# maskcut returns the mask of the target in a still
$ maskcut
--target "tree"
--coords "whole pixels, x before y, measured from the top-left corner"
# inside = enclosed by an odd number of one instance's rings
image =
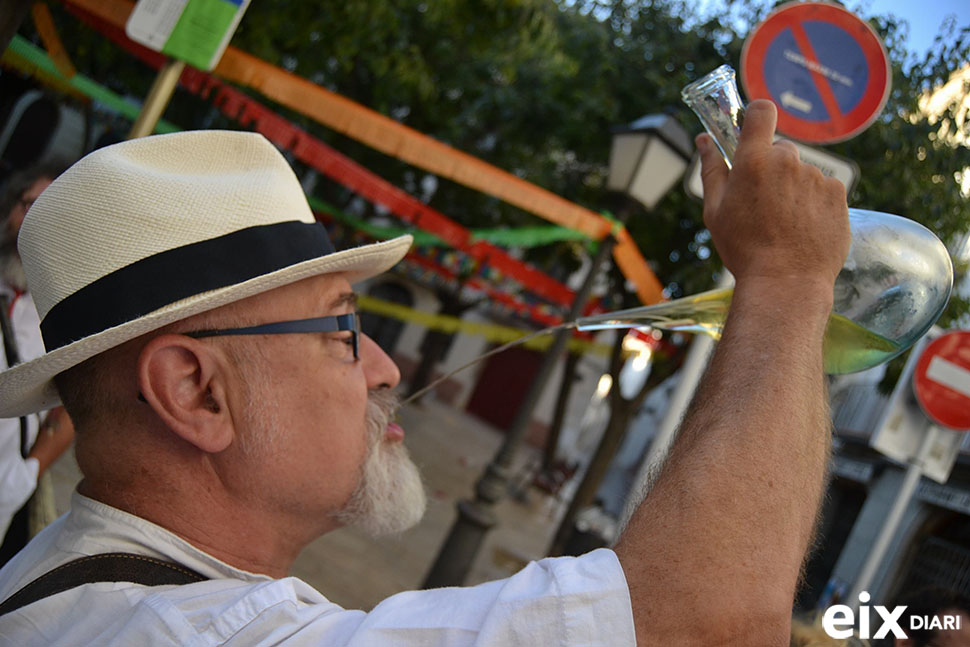
[[[970,63],[970,25],[958,31],[952,21],[937,38],[935,48],[921,61],[914,61],[906,51],[900,33],[906,27],[891,16],[874,18],[875,26],[885,40],[893,67],[893,91],[880,120],[859,136],[831,149],[858,162],[863,176],[848,203],[911,217],[937,232],[947,243],[966,235],[970,222],[965,216],[966,196],[960,191],[960,182],[970,163],[966,146],[954,143],[970,141],[970,122],[967,103],[955,96],[944,109],[942,118],[935,118],[920,109],[919,102],[926,92],[947,82],[954,71]],[[672,244],[669,258],[675,265],[658,273],[672,283],[685,274],[703,283],[705,277],[677,267],[685,243],[689,252],[706,254],[708,234],[697,222],[681,216],[678,228],[669,229],[660,238]],[[655,18],[623,0],[613,3],[593,2],[594,11],[610,8],[610,24],[622,34],[636,35]],[[630,403],[610,401],[614,409],[593,463],[609,463],[623,434],[616,429],[629,423]],[[590,504],[606,466],[601,470],[589,470],[561,526],[553,548],[560,551],[572,526],[572,517],[584,506]],[[732,30],[710,21],[696,26],[737,67],[741,42]],[[967,300],[955,296],[940,321],[945,327],[967,312]],[[767,7],[754,3],[735,3],[748,25],[758,21]],[[891,390],[905,359],[900,357],[889,367],[882,388]],[[662,258],[662,249],[649,254],[649,236],[637,235],[637,241],[650,259]],[[615,385],[620,373],[615,363],[610,370]],[[957,266],[958,276],[967,269]],[[665,204],[676,203],[673,195]],[[668,284],[671,294],[679,292]]]
[[[745,29],[770,8],[759,0],[736,0],[726,5],[731,20],[697,18],[694,5],[677,0],[634,2],[627,0],[445,0],[433,3],[416,0],[303,3],[291,0],[250,5],[232,44],[267,59],[417,129],[596,210],[608,204],[604,191],[610,128],[652,112],[671,111],[694,133],[701,127],[678,98],[682,86],[724,62],[738,64]],[[876,16],[872,21],[887,45],[893,65],[893,91],[882,117],[862,135],[830,148],[859,162],[863,178],[849,202],[912,216],[949,238],[967,229],[960,216],[963,199],[954,177],[967,164],[967,153],[936,134],[940,125],[919,115],[918,98],[969,60],[967,30],[951,24],[924,60],[915,61],[900,38],[906,26],[890,16]],[[629,228],[673,296],[704,287],[718,268],[700,219],[700,207],[675,190],[651,213],[632,218]],[[79,70],[125,94],[144,97],[154,72],[60,9],[56,17],[63,39]],[[443,180],[430,198],[431,205],[467,226],[536,224],[535,218],[501,202]],[[291,114],[292,119],[403,188],[418,194],[423,173]],[[186,128],[229,125],[199,100],[178,92],[170,110]],[[530,261],[575,267],[580,245],[568,244],[526,251]],[[321,184],[331,202],[343,208],[352,197],[344,189]],[[946,128],[968,130],[968,120],[949,119]],[[20,32],[36,39],[28,20]]]
[[[252,3],[233,44],[594,210],[610,204],[605,189],[610,127],[653,112],[671,111],[694,133],[701,127],[678,98],[681,87],[722,63],[738,64],[745,31],[769,10],[769,3],[757,0],[730,0],[719,16],[697,17],[695,4],[676,0],[440,0],[381,0],[298,2]],[[901,214],[924,223],[949,242],[966,233],[969,225],[958,180],[970,162],[967,147],[952,143],[957,131],[966,136],[970,123],[955,100],[945,109],[942,122],[921,112],[918,99],[970,60],[969,28],[951,23],[943,29],[933,50],[920,60],[906,51],[902,36],[907,26],[890,15],[870,19],[886,44],[893,68],[893,89],[882,116],[860,136],[829,148],[859,163],[862,176],[849,204]],[[640,212],[627,226],[672,298],[705,289],[720,268],[695,202],[674,190],[650,213]],[[144,97],[154,73],[60,10],[57,23],[79,70],[125,94]],[[536,218],[498,200],[441,180],[428,199],[435,208],[469,227],[534,225]],[[289,118],[395,184],[417,194],[425,174],[280,108]],[[562,279],[577,266],[582,246],[566,243],[525,251],[526,258]],[[168,116],[187,127],[232,126],[200,100],[177,93]],[[342,187],[321,182],[322,197],[342,208],[355,197]],[[955,298],[940,323],[947,325],[969,311],[966,300]],[[614,308],[632,304],[620,281],[610,303]],[[20,33],[37,38],[27,23]]]
[[[874,25],[884,40],[893,66],[892,91],[881,117],[860,136],[832,147],[832,151],[858,161],[861,169],[860,181],[849,199],[850,204],[905,216],[924,224],[952,246],[970,231],[970,221],[966,216],[966,196],[959,185],[970,164],[970,151],[967,147],[970,125],[967,115],[966,88],[963,97],[956,96],[943,107],[941,115],[928,114],[919,104],[925,96],[948,81],[953,74],[970,63],[970,24],[958,29],[954,21],[948,21],[937,36],[933,48],[921,59],[906,51],[902,36],[907,26],[891,16],[873,18]],[[945,328],[954,325],[967,315],[970,302],[955,292],[938,324]],[[890,363],[879,389],[889,393],[897,381],[905,360],[905,355]],[[955,265],[955,284],[967,273],[966,259],[957,258]]]

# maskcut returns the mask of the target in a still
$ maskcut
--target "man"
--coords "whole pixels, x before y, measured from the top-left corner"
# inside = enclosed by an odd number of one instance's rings
[[[62,407],[56,407],[42,419],[38,414],[0,421],[0,567],[25,546],[31,535],[30,510],[53,508],[49,486],[44,497],[35,497],[32,507],[27,501],[38,487],[39,480],[54,461],[69,447],[73,437],[73,425]],[[0,204],[0,318],[4,344],[3,367],[38,357],[44,353],[39,327],[40,322],[27,286],[16,244],[20,227],[27,211],[39,195],[68,165],[58,161],[50,161],[11,176]]]
[[[354,326],[352,282],[392,267],[410,245],[409,238],[333,253],[283,158],[259,136],[237,133],[186,133],[126,142],[92,154],[69,170],[43,194],[25,222],[20,245],[43,324],[47,356],[0,374],[0,415],[14,415],[63,400],[77,427],[76,455],[84,476],[68,515],[50,526],[0,573],[0,600],[36,600],[0,617],[0,644],[142,645],[781,645],[787,641],[794,590],[818,506],[829,438],[820,347],[835,280],[850,241],[842,185],[801,164],[792,146],[772,143],[776,112],[767,102],[753,102],[730,174],[707,136],[699,139],[704,165],[706,222],[738,284],[724,337],[664,470],[615,548],[578,557],[541,560],[506,580],[476,586],[392,595],[369,613],[342,610],[304,583],[285,576],[300,549],[321,533],[352,522],[383,531],[401,529],[418,518],[422,500],[386,395],[400,379],[394,363]],[[123,575],[83,574],[82,585],[50,594],[48,581],[105,559]],[[130,552],[153,567],[127,568],[96,554]],[[127,570],[178,570],[178,575],[154,580]]]

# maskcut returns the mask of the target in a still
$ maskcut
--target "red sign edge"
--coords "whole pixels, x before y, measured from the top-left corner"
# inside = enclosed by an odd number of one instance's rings
[[[921,374],[925,374],[928,365],[932,358],[930,352],[934,345],[942,344],[941,340],[956,336],[970,336],[970,331],[960,330],[952,330],[946,332],[929,343],[923,350],[912,373],[912,387],[913,393],[923,413],[934,423],[951,430],[964,432],[970,431],[970,427],[951,426],[952,418],[945,421],[942,417],[930,412],[928,404],[924,401],[924,397],[917,385],[917,379]],[[941,388],[948,388],[944,384]]]

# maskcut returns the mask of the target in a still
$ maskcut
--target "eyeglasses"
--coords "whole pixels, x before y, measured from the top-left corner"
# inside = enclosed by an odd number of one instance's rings
[[[345,314],[298,320],[268,323],[249,327],[205,330],[181,333],[187,336],[195,338],[202,338],[216,336],[241,335],[312,333],[348,331],[352,332],[351,341],[354,360],[359,359],[360,320],[358,314],[354,312]]]

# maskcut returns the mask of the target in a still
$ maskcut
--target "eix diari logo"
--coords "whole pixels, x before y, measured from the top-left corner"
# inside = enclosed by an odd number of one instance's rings
[[[898,606],[891,610],[883,606],[877,605],[871,607],[882,620],[882,624],[873,636],[871,631],[869,608],[866,604],[871,600],[869,592],[863,591],[859,594],[860,604],[858,618],[858,637],[864,639],[879,639],[887,637],[890,632],[897,638],[904,639],[908,638],[906,630],[934,629],[939,630],[959,630],[961,626],[961,615],[922,616],[914,615],[909,616],[909,626],[904,628],[902,618],[907,606]],[[822,621],[824,631],[832,638],[843,639],[851,637],[855,631],[856,619],[853,609],[847,605],[833,605],[825,611]]]

